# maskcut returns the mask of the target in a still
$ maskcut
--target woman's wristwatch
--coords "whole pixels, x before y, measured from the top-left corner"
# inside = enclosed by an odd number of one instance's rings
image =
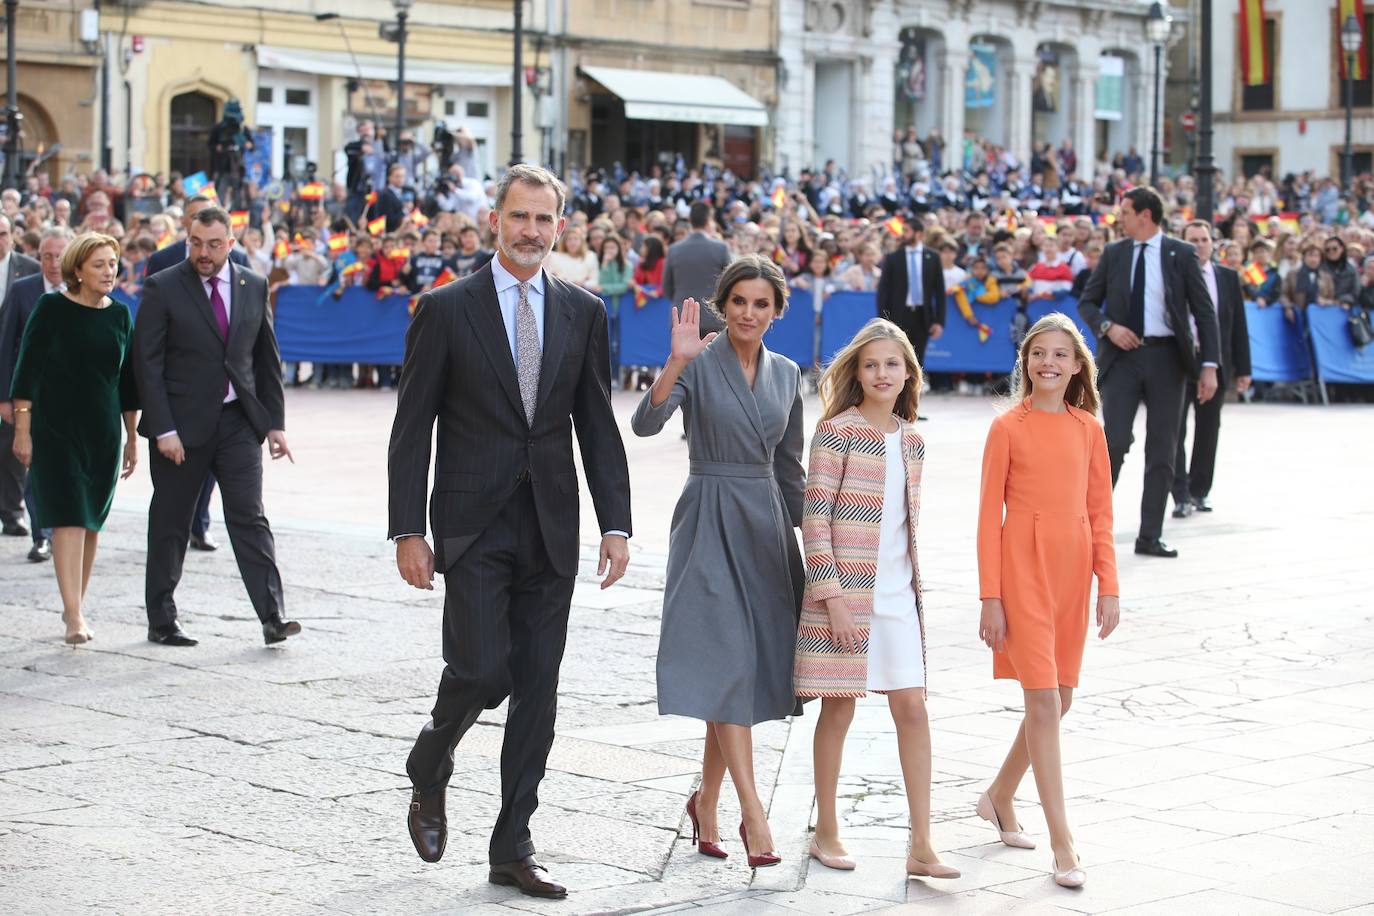
[[[1098,330],[1100,336],[1106,336],[1109,329],[1115,323],[1108,319],[1104,319],[1099,323]]]

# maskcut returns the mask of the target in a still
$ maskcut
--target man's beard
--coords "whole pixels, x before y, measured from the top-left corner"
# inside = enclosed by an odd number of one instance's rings
[[[503,237],[500,241],[501,251],[509,260],[521,267],[530,268],[539,266],[547,255],[547,251],[541,242],[536,243],[536,247],[521,247],[506,241]]]

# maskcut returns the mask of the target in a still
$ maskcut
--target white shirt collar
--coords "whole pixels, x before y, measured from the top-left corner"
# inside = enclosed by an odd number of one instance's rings
[[[499,254],[493,256],[490,262],[496,291],[498,295],[510,288],[518,285],[521,281],[513,275],[504,267]],[[529,281],[530,290],[543,296],[545,287],[543,267]]]
[[[1156,233],[1144,242],[1147,246],[1154,247],[1158,247],[1163,237],[1163,233],[1161,229],[1157,229]]]
[[[65,281],[60,281],[55,285],[50,285],[45,276],[43,280],[45,293],[56,292],[54,291],[65,292],[66,288]]]
[[[220,288],[225,291],[229,289],[232,276],[231,266],[232,262],[227,258],[220,271],[215,275],[223,285]],[[199,275],[203,285],[209,290],[209,278]]]

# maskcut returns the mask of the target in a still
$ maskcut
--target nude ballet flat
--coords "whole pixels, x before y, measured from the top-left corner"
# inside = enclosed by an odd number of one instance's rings
[[[1062,887],[1074,889],[1083,887],[1086,881],[1086,873],[1082,868],[1080,862],[1076,862],[1070,869],[1062,871],[1058,868],[1056,857],[1052,861],[1052,872],[1055,883]]]
[[[857,867],[855,860],[849,856],[835,856],[822,852],[814,839],[810,843],[809,856],[829,868],[837,870],[853,870]]]
[[[906,863],[907,878],[919,877],[924,878],[947,879],[956,879],[962,876],[960,870],[942,863],[926,863],[909,856]]]
[[[986,792],[981,794],[976,806],[977,814],[996,828],[1001,842],[1013,848],[1030,849],[1036,848],[1036,844],[1024,833],[1019,830],[1013,831],[1007,831],[1003,829],[993,804]]]

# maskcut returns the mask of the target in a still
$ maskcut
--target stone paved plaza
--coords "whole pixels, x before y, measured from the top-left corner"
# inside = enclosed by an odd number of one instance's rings
[[[988,652],[976,639],[975,515],[981,443],[994,406],[983,398],[930,398],[920,543],[927,591],[936,843],[965,876],[951,883],[905,880],[905,807],[893,731],[881,698],[862,700],[847,750],[841,812],[857,872],[833,873],[804,858],[812,812],[810,745],[816,714],[756,729],[757,769],[783,865],[751,874],[731,828],[739,816],[728,785],[721,813],[729,861],[696,856],[681,808],[699,770],[701,724],[657,717],[653,674],[669,514],[686,472],[685,445],[673,434],[628,442],[634,483],[634,562],[624,582],[601,593],[586,561],[574,601],[556,741],[533,827],[541,858],[573,892],[565,902],[540,902],[486,883],[486,837],[497,807],[502,708],[485,716],[461,745],[449,796],[450,844],[441,864],[422,864],[405,834],[405,755],[429,708],[439,673],[440,593],[415,592],[399,581],[385,535],[385,450],[394,398],[378,392],[289,392],[288,415],[296,466],[271,465],[265,485],[291,612],[306,631],[283,646],[265,649],[229,551],[189,556],[178,602],[199,648],[169,649],[146,643],[142,601],[147,469],[122,486],[101,546],[87,612],[97,640],[77,650],[64,646],[52,567],[27,564],[18,538],[0,544],[0,913],[597,913],[676,909],[694,914],[1107,912],[1164,914],[1374,912],[1374,601],[1370,571],[1374,408],[1228,405],[1214,514],[1165,524],[1180,560],[1143,560],[1131,554],[1140,488],[1140,446],[1131,455],[1116,499],[1124,616],[1117,635],[1089,646],[1080,694],[1065,724],[1064,752],[1071,817],[1089,884],[1076,893],[1052,885],[1047,837],[1029,777],[1018,798],[1023,822],[1040,849],[1006,849],[972,809],[1017,727],[1019,689],[991,679]],[[624,430],[636,398],[624,393],[615,400]],[[588,516],[582,538],[590,550],[596,533]]]

